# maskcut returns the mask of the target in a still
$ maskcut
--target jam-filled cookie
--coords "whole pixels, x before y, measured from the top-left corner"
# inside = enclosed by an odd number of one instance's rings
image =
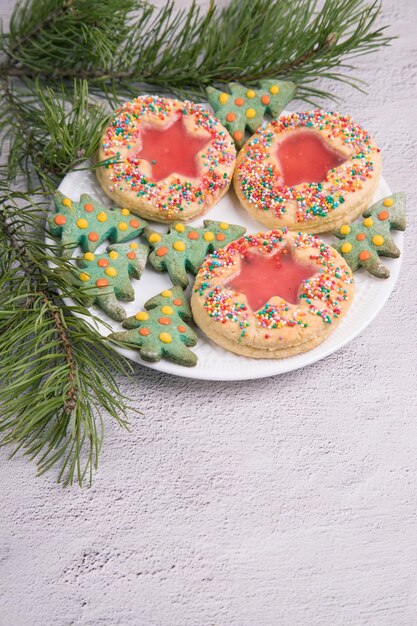
[[[143,96],[126,103],[116,112],[112,121],[103,134],[98,155],[99,162],[105,162],[97,168],[98,179],[105,193],[119,204],[142,216],[159,222],[186,221],[207,212],[226,192],[230,185],[236,160],[236,151],[230,134],[212,114],[201,106],[190,102],[152,96]]]
[[[239,153],[234,178],[235,190],[242,204],[255,219],[270,228],[286,228],[316,233],[332,230],[355,218],[371,203],[373,194],[379,182],[381,169],[381,153],[368,133],[348,116],[319,110],[282,116],[256,132]]]
[[[313,235],[291,232],[285,228],[254,235],[247,235],[212,254],[204,262],[197,276],[191,302],[194,319],[206,335],[220,346],[235,353],[256,358],[282,358],[310,350],[322,342],[335,328],[350,306],[354,291],[352,272],[338,252]]]

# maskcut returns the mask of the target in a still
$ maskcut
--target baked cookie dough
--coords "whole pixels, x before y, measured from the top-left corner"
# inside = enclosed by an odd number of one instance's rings
[[[118,204],[143,217],[160,222],[186,221],[206,213],[227,191],[231,183],[236,157],[234,142],[228,132],[212,114],[201,106],[188,101],[182,101],[154,96],[143,96],[126,103],[116,112],[112,122],[104,131],[98,154],[99,163],[105,163],[97,168],[97,177],[105,193]]]
[[[352,272],[338,252],[313,235],[292,232],[285,229],[245,236],[207,257],[196,278],[191,301],[192,310],[195,321],[204,333],[219,346],[238,354],[256,358],[283,358],[311,350],[327,338],[333,331],[345,314],[352,302],[354,291]]]
[[[283,228],[318,233],[333,230],[357,217],[372,201],[372,197],[380,179],[381,167],[381,153],[368,133],[348,116],[319,110],[282,116],[256,132],[239,153],[234,178],[234,187],[240,201],[253,218],[270,228]]]

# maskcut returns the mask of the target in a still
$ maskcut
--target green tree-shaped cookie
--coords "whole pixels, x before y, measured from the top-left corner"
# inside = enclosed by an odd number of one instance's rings
[[[211,87],[207,88],[208,100],[216,116],[227,128],[235,141],[236,145],[240,148],[245,142],[245,132],[247,128],[252,134],[263,124],[265,114],[269,113],[272,117],[278,117],[287,104],[295,95],[296,85],[291,82],[272,80],[263,80],[258,88],[246,87],[237,83],[229,83],[229,93]]]
[[[86,306],[95,304],[103,310],[112,319],[120,321],[126,317],[125,311],[118,301],[134,301],[134,290],[131,283],[130,278],[140,278],[145,267],[149,249],[147,245],[133,242],[109,246],[106,253],[98,254],[87,252],[76,261],[79,268],[74,277],[75,282],[85,288]]]
[[[145,229],[148,240],[153,249],[149,257],[150,262],[154,269],[160,272],[168,272],[172,282],[185,288],[189,282],[187,271],[196,274],[206,255],[225,246],[245,233],[246,229],[240,226],[205,219],[203,228],[197,228],[190,226],[186,226],[182,223],[175,223],[170,226],[167,233],[163,234]]]
[[[140,311],[135,315],[124,320],[123,326],[129,330],[113,333],[108,337],[123,343],[132,348],[137,349],[144,360],[152,362],[158,361],[163,357],[176,363],[186,366],[195,366],[197,362],[197,356],[187,347],[196,345],[197,337],[193,330],[185,323],[192,318],[190,307],[180,287],[174,286],[149,299],[145,304],[145,310]]]
[[[396,258],[400,256],[400,251],[395,244],[390,233],[391,230],[405,231],[406,223],[406,198],[404,193],[399,192],[380,200],[363,212],[361,221],[342,225],[334,234],[344,241],[335,245],[353,271],[357,270],[362,266],[370,273],[379,278],[388,278],[390,274],[389,270],[381,263],[379,256]]]
[[[146,221],[130,213],[128,209],[113,208],[109,209],[100,202],[87,194],[82,194],[79,202],[73,201],[58,191],[54,194],[55,214],[50,217],[48,221],[50,230],[53,235],[61,237],[62,253],[63,258],[70,258],[73,249],[79,245],[86,252],[94,252],[103,241],[108,240],[113,243],[120,243],[129,241],[138,236],[147,225]]]

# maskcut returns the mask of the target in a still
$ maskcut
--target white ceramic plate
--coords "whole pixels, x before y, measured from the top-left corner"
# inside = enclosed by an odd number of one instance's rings
[[[128,349],[114,348],[126,357],[145,366],[159,371],[190,378],[208,380],[242,380],[260,378],[280,374],[309,365],[331,354],[355,338],[378,314],[388,299],[397,279],[400,270],[401,258],[382,260],[389,267],[391,274],[388,279],[377,279],[362,270],[355,274],[355,295],[354,300],[346,316],[331,335],[319,346],[308,352],[280,360],[254,359],[236,355],[221,348],[212,342],[198,329],[199,343],[191,349],[198,355],[198,365],[193,368],[183,367],[165,360],[154,363],[142,362],[138,352]],[[142,308],[146,300],[160,292],[171,284],[168,275],[155,272],[152,268],[147,267],[140,280],[131,279],[135,290],[135,302],[123,303],[128,316],[132,315]],[[246,227],[249,233],[258,232],[266,228],[253,220],[239,203],[233,191],[229,191],[227,195],[210,211],[206,218],[242,225]],[[111,202],[102,191],[93,173],[88,171],[81,171],[68,174],[63,180],[59,188],[64,194],[77,201],[82,193],[88,193],[99,199],[107,206],[111,206]],[[121,324],[110,319],[96,307],[94,313],[114,330],[122,330]],[[374,198],[375,201],[391,193],[390,187],[382,179]],[[401,251],[403,246],[403,233],[394,232],[393,236]],[[109,332],[104,324],[97,323],[96,327],[105,337]],[[153,223],[152,227],[162,232],[167,229],[166,225]],[[189,222],[196,226],[202,225],[203,217]],[[328,242],[332,241],[332,236],[324,235],[323,239]],[[105,243],[98,250],[105,250]],[[91,318],[85,318],[91,323]]]

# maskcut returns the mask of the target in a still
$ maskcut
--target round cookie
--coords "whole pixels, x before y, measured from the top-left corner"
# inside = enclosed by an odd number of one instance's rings
[[[381,168],[381,153],[368,133],[348,116],[319,110],[282,116],[256,132],[239,153],[234,178],[234,187],[240,201],[253,218],[270,228],[286,227],[290,229],[318,233],[336,229],[346,222],[354,219],[369,205],[380,178]]]
[[[349,267],[337,251],[313,235],[291,232],[286,228],[253,235],[247,235],[212,254],[204,262],[196,278],[191,301],[194,320],[205,334],[217,344],[230,351],[253,358],[282,358],[310,350],[326,339],[331,334],[350,306],[354,292],[352,273]]]
[[[236,150],[232,139],[228,132],[212,114],[201,106],[188,101],[182,102],[177,100],[152,96],[143,96],[126,103],[116,112],[112,122],[104,131],[97,159],[106,163],[97,168],[97,177],[105,193],[118,203],[141,216],[160,222],[186,221],[206,213],[226,192],[230,186],[236,159]]]

